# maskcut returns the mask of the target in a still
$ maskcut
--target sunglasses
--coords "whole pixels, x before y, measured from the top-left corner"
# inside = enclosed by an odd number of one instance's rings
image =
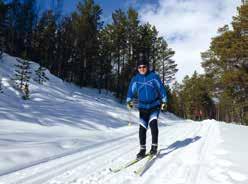
[[[143,65],[144,66],[139,66],[138,69],[147,68],[147,66]]]

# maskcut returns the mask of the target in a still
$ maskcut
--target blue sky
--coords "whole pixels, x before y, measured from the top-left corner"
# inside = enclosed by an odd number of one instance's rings
[[[123,7],[125,4],[125,2],[124,1],[112,0],[95,0],[95,3],[100,5],[102,8],[105,14],[109,14],[110,13],[116,9]],[[76,6],[80,0],[64,0],[64,8],[63,6],[64,13],[70,13],[70,12],[75,10],[76,8]],[[51,4],[49,0],[39,0],[41,1],[45,2],[43,3],[49,6],[49,4]],[[80,1],[83,2],[82,0]]]
[[[153,4],[153,5],[158,3],[158,0],[94,0],[95,3],[100,5],[103,10],[103,20],[106,21],[106,22],[111,20],[111,18],[112,12],[120,8],[125,10],[126,9],[131,6],[135,8],[135,9],[139,9],[145,4]],[[63,14],[68,14],[76,9],[78,2],[83,2],[83,0],[63,0]],[[45,9],[53,6],[53,1],[51,0],[37,0],[38,3],[41,10],[43,10]]]

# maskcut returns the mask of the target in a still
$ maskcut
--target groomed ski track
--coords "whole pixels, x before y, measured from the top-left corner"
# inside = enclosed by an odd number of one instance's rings
[[[140,177],[135,176],[133,172],[138,165],[143,163],[138,163],[118,173],[111,173],[108,168],[117,166],[133,159],[138,151],[137,142],[138,144],[138,126],[133,126],[124,129],[130,131],[124,136],[120,136],[110,140],[106,140],[95,145],[89,145],[88,148],[83,148],[51,159],[43,160],[43,162],[32,165],[31,166],[5,175],[0,178],[0,184],[60,184],[135,184],[139,183],[146,184],[158,183],[177,184],[205,184],[200,181],[207,181],[207,176],[212,177],[208,174],[211,170],[211,164],[209,163],[213,157],[213,151],[221,141],[219,133],[219,123],[203,122],[190,122],[184,121],[187,123],[175,123],[171,122],[168,124],[161,122],[160,126],[159,138],[161,153],[148,170]],[[148,130],[148,144],[148,151],[150,147],[150,130]]]

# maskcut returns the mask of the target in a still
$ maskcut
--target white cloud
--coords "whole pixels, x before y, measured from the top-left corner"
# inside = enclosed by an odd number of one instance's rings
[[[159,0],[159,4],[146,4],[142,6],[139,12],[140,16],[142,22],[148,22],[151,24],[156,26],[161,36],[164,36],[170,46],[176,53],[174,57],[175,60],[178,65],[179,71],[176,76],[177,80],[180,81],[187,75],[191,75],[196,69],[199,73],[203,73],[203,70],[201,66],[201,58],[200,53],[207,50],[209,48],[212,37],[216,36],[218,28],[231,23],[232,19],[237,13],[236,8],[241,4],[241,0],[207,0],[209,1],[201,0]]]

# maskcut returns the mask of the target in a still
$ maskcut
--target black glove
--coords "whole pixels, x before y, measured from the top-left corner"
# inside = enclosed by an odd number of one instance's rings
[[[130,111],[132,109],[134,105],[132,101],[128,101],[130,102],[127,102],[127,107]]]
[[[163,111],[167,111],[167,104],[164,102],[162,102],[161,105],[161,110]]]

